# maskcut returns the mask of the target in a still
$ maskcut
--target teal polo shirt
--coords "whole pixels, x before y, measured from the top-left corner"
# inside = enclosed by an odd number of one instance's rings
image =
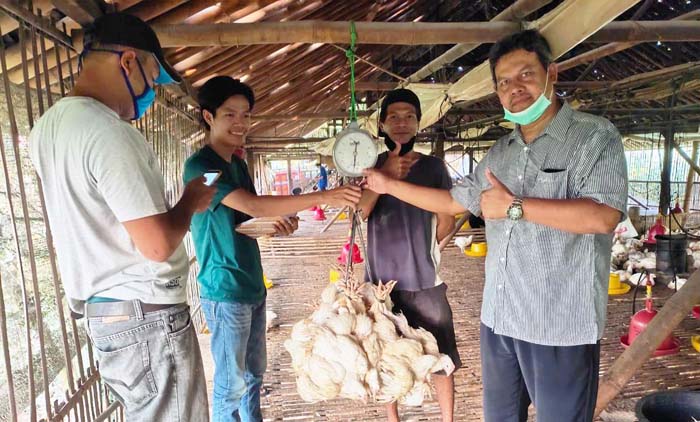
[[[249,175],[246,163],[234,155],[230,164],[208,146],[204,146],[186,161],[184,169],[184,182],[200,177],[209,170],[221,170],[222,174],[216,183],[217,191],[208,209],[193,216],[190,227],[200,270],[198,276],[201,297],[209,300],[224,302],[259,303],[266,295],[263,279],[263,273],[258,245],[256,240],[235,231],[235,226],[252,218],[221,203],[228,194],[237,189],[244,189],[256,195],[253,183]]]

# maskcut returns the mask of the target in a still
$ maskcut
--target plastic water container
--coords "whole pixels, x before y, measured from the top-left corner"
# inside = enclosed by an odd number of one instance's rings
[[[636,415],[640,422],[658,422],[693,421],[693,418],[700,421],[700,391],[668,391],[653,393],[642,398],[637,402],[636,409]]]

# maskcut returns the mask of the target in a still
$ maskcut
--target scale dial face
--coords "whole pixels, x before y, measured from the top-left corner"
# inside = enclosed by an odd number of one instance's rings
[[[342,176],[353,177],[361,177],[363,170],[374,167],[377,161],[378,149],[377,144],[369,133],[358,128],[350,128],[338,135],[333,150],[333,160],[338,171]]]

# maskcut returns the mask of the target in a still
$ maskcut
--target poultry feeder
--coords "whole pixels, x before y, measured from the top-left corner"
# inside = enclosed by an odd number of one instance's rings
[[[350,241],[346,242],[341,251],[341,253],[337,260],[339,263],[344,265],[347,264],[347,257],[350,250]],[[363,261],[358,245],[355,243],[353,243],[352,252],[352,264],[362,263]]]
[[[609,280],[609,286],[608,291],[609,295],[620,295],[628,293],[631,288],[631,286],[627,284],[621,282],[619,273],[610,273]]]
[[[663,235],[666,233],[666,229],[662,222],[661,216],[656,221],[654,225],[649,229],[647,241],[646,239],[645,244],[650,245],[656,245],[656,235]]]
[[[330,284],[334,284],[338,282],[341,278],[341,272],[336,269],[331,268],[329,271],[329,282]]]
[[[678,214],[679,214],[683,213],[683,209],[680,207],[679,202],[676,202],[674,207],[671,211],[671,213]]]
[[[696,336],[691,336],[691,344],[694,349],[698,352],[700,352],[700,335],[694,335]],[[693,318],[700,319],[700,305],[695,305],[692,310],[692,314]]]
[[[639,335],[645,330],[650,322],[657,315],[657,310],[653,308],[652,291],[652,287],[650,283],[646,283],[646,295],[645,308],[634,314],[631,319],[628,334],[621,337],[620,341],[623,347],[627,348],[635,339]],[[680,344],[679,340],[670,334],[659,346],[653,356],[662,356],[675,354],[679,352],[680,348]]]
[[[472,257],[483,257],[487,255],[487,246],[486,242],[477,242],[471,244],[469,249],[464,251],[465,255]]]
[[[324,210],[320,207],[316,207],[313,218],[317,221],[321,221],[326,220],[325,214]]]
[[[266,289],[268,289],[272,288],[274,285],[273,281],[267,278],[266,275],[263,274],[264,287],[265,285]]]

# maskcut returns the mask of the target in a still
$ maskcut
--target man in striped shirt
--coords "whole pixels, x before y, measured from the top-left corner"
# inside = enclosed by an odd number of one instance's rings
[[[551,61],[551,52],[547,42],[537,31],[530,30],[514,34],[495,44],[489,55],[495,88],[507,119],[516,123],[515,130],[497,141],[475,171],[449,191],[418,186],[390,178],[374,170],[366,171],[368,187],[378,193],[387,194],[429,211],[455,214],[466,211],[485,217],[488,249],[481,319],[481,351],[484,392],[484,417],[487,422],[526,421],[528,405],[535,404],[538,421],[592,421],[597,392],[600,346],[605,324],[610,253],[613,230],[625,214],[627,193],[627,171],[620,135],[612,124],[605,119],[576,111],[555,96],[554,87],[557,77],[557,65]]]

